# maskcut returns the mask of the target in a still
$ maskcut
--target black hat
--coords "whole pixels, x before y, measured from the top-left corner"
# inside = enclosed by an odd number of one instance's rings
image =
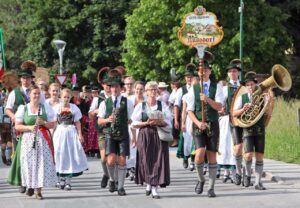
[[[245,84],[250,81],[252,81],[256,83],[257,83],[256,77],[256,73],[254,71],[250,71],[246,73],[245,76],[243,83]]]
[[[28,60],[28,61],[23,62],[20,67],[21,69],[19,73],[18,74],[19,77],[29,77],[34,78],[35,76],[33,74],[33,70],[35,73],[37,66],[36,68],[36,64],[32,61]]]
[[[188,63],[190,64],[187,64],[185,70],[185,74],[183,75],[188,76],[194,76],[196,69],[196,65],[192,63]]]
[[[89,85],[86,85],[82,86],[82,92],[91,92],[91,87]]]
[[[234,69],[238,69],[236,70],[241,71],[241,60],[239,59],[234,59],[230,61],[230,63],[226,68],[226,72],[228,72],[228,70],[236,68]]]
[[[93,91],[99,91],[99,90],[98,86],[94,85],[91,87],[92,92]]]
[[[107,84],[111,86],[118,85],[118,84],[122,86],[124,83],[122,81],[122,75],[117,69],[113,69],[109,71],[108,74],[108,80]]]

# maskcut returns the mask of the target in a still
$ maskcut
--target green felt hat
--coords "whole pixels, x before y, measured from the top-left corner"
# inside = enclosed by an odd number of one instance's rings
[[[18,74],[19,77],[29,77],[34,78],[35,76],[33,75],[33,71],[36,71],[36,65],[33,61],[27,60],[29,61],[26,61],[22,63],[20,69],[21,67],[21,69]]]
[[[252,81],[256,83],[257,83],[256,77],[256,73],[252,71],[250,71],[246,73],[244,79],[243,83],[245,84],[250,81]]]
[[[118,85],[124,86],[123,85],[125,84],[122,81],[122,75],[117,69],[113,69],[109,71],[108,74],[108,80],[107,84],[111,86]]]
[[[188,63],[190,64],[187,64],[185,70],[185,74],[183,75],[188,76],[194,76],[196,69],[196,65],[192,63]]]

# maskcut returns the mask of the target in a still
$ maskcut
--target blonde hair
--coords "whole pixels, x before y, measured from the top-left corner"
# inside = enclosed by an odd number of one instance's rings
[[[68,94],[72,95],[72,91],[70,89],[66,88],[65,88],[61,90],[61,95],[64,93],[70,93]]]
[[[59,88],[60,90],[60,85],[57,83],[52,83],[49,85],[49,89],[53,87]]]
[[[147,83],[145,87],[146,90],[151,89],[149,88],[154,88],[158,89],[158,83],[155,81],[151,81],[147,82]]]

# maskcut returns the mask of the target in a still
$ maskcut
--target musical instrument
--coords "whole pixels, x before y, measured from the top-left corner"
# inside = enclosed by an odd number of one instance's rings
[[[272,100],[265,101],[265,96],[272,96],[272,88],[277,87],[283,91],[289,91],[292,85],[292,80],[290,75],[287,69],[281,65],[277,64],[272,67],[272,75],[258,86],[258,89],[254,92],[252,96],[251,107],[245,111],[238,117],[231,117],[232,122],[234,126],[239,126],[243,128],[251,127],[260,120],[260,119],[269,108],[273,109],[273,105]],[[241,86],[237,91],[233,98],[231,109],[231,116],[235,105],[235,102],[237,97],[248,92],[247,87]],[[270,118],[265,119],[265,126],[269,123]]]
[[[38,128],[37,129],[34,133],[34,139],[32,148],[35,149],[36,145],[37,136]],[[37,114],[36,120],[39,118],[41,109],[41,105],[40,103],[38,111],[38,116]],[[37,121],[36,124],[34,125],[37,125]]]

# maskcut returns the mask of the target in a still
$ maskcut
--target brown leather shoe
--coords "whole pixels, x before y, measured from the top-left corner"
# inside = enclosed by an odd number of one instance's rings
[[[178,147],[178,140],[174,140],[172,144],[171,143],[170,147]]]
[[[36,193],[35,197],[36,195],[36,199],[41,200],[43,200],[44,199],[41,193]]]

